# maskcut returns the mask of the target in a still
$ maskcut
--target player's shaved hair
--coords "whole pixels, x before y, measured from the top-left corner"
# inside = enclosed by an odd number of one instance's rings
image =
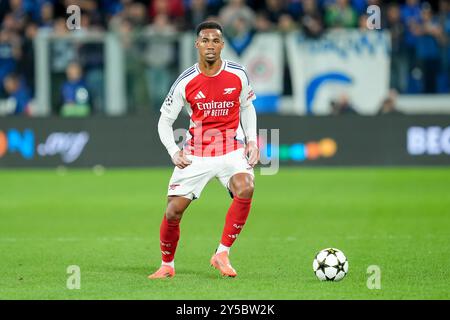
[[[201,31],[205,29],[214,29],[219,30],[221,34],[223,33],[223,29],[221,25],[219,23],[212,21],[206,21],[201,23],[196,27],[196,31],[197,37],[199,36]]]

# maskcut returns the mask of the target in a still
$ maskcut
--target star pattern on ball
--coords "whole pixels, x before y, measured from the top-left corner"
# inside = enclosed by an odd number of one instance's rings
[[[325,268],[330,266],[325,263],[325,259],[321,261],[317,260],[318,264],[319,264],[318,269],[319,270],[321,270],[324,274],[325,272]]]
[[[344,269],[345,262],[340,262],[338,259],[338,263],[335,267],[338,271],[338,273],[341,271],[345,272]]]
[[[333,254],[335,254],[337,251],[332,248],[328,249],[327,248],[328,255]]]

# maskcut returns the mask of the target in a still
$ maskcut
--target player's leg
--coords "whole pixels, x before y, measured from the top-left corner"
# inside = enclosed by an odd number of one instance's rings
[[[174,267],[173,263],[176,250],[179,238],[180,232],[180,222],[183,214],[191,202],[192,200],[189,198],[181,196],[169,196],[167,205],[165,213],[161,224],[160,231],[160,246],[162,254],[162,265],[169,265]]]
[[[236,272],[232,267],[228,258],[230,249],[245,224],[250,211],[254,188],[254,176],[253,169],[248,164],[242,149],[229,153],[228,156],[228,164],[218,176],[219,180],[229,191],[233,198],[233,200],[229,208],[226,216],[225,223],[220,243],[216,252],[211,259],[211,264],[224,275],[233,277],[236,276]]]
[[[219,253],[223,251],[229,252],[230,248],[242,230],[245,224],[251,208],[251,204],[254,188],[254,179],[252,175],[247,173],[237,173],[231,177],[228,186],[233,196],[233,200],[228,210],[225,221],[225,224],[222,235],[221,242],[217,251]]]
[[[160,228],[160,245],[162,256],[162,260],[161,267],[156,272],[149,276],[150,279],[170,277],[174,276],[175,274],[174,258],[180,234],[180,229],[179,225],[183,214],[186,209],[192,201],[190,198],[181,196],[169,196],[166,209]]]
[[[202,190],[211,178],[214,177],[215,173],[203,158],[192,156],[191,158],[192,164],[183,169],[175,167],[171,178],[168,185],[168,200],[166,209],[160,229],[160,245],[162,256],[162,264],[160,269],[154,274],[149,278],[160,278],[174,275],[174,257],[180,233],[180,221],[184,212],[192,200],[200,198]]]

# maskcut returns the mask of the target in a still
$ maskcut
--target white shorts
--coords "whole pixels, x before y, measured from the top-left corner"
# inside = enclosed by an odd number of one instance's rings
[[[168,188],[168,196],[182,196],[193,200],[199,198],[203,189],[210,180],[215,177],[222,183],[222,185],[230,191],[229,186],[229,181],[232,176],[238,173],[247,173],[254,176],[253,168],[249,165],[244,154],[244,147],[223,155],[212,157],[201,157],[190,155],[186,156],[193,162],[182,170],[175,166]]]

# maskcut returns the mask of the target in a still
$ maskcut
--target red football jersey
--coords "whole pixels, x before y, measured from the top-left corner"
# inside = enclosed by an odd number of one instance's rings
[[[215,76],[205,76],[196,64],[183,72],[174,83],[166,99],[161,108],[161,112],[170,118],[175,120],[184,105],[190,117],[190,124],[184,149],[197,156],[219,156],[243,147],[244,143],[244,133],[240,124],[240,109],[253,101],[256,97],[252,89],[247,75],[244,68],[240,65],[231,61],[223,60],[221,68]]]

